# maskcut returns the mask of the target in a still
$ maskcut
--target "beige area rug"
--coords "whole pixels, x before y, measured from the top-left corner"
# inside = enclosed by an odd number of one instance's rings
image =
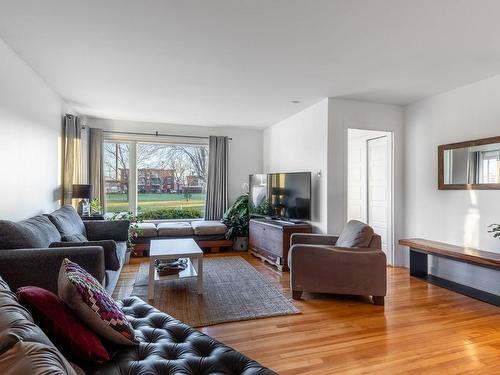
[[[198,295],[196,289],[196,278],[190,278],[156,281],[155,292],[154,306],[174,317],[194,327],[206,326],[226,322],[246,320],[276,316],[299,314],[299,310],[269,281],[245,260],[238,256],[205,258],[203,259],[204,295]],[[149,265],[142,262],[135,282],[132,293],[147,302]]]

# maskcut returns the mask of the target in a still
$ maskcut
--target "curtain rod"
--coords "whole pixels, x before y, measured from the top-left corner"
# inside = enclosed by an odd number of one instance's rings
[[[133,135],[154,136],[159,137],[157,136],[172,137],[186,138],[201,139],[207,139],[210,137],[206,136],[195,136],[189,135],[167,134],[162,134],[158,132],[152,133],[129,132],[120,131],[103,131],[103,133],[118,134]],[[232,140],[230,137],[227,139]]]

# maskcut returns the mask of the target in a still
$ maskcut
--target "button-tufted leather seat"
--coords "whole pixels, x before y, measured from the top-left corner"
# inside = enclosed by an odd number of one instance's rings
[[[14,292],[12,292],[6,282],[0,276],[0,374],[19,375],[40,375],[44,374],[59,375],[77,375],[70,364],[62,354],[52,343],[42,330],[35,324],[33,318],[27,309],[20,305]]]
[[[111,360],[95,368],[86,368],[86,374],[107,375],[164,375],[168,374],[183,375],[197,374],[228,375],[271,375],[276,373],[204,334],[158,310],[136,297],[130,297],[119,302],[141,342],[138,346],[117,346],[109,348]],[[0,276],[0,374],[7,373],[14,375],[33,374],[76,375],[68,361],[50,341],[44,333],[34,322],[29,312],[18,303],[15,295]]]
[[[125,314],[132,325],[140,342],[139,346],[131,347],[116,347],[110,353],[112,360],[90,372],[97,375],[153,375],[180,374],[184,375],[193,374],[201,375],[205,374],[230,375],[270,375],[276,373],[208,336],[179,321],[149,305],[137,297],[130,297],[119,302]]]

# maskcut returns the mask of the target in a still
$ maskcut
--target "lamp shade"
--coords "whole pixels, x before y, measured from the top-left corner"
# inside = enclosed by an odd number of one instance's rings
[[[72,191],[72,197],[75,198],[79,198],[90,199],[92,195],[92,185],[88,184],[73,184]]]

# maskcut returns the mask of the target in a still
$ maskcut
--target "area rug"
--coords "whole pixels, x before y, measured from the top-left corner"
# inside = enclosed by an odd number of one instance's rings
[[[196,278],[189,278],[157,281],[155,287],[155,298],[152,304],[156,307],[174,317],[194,327],[206,326],[226,322],[246,320],[276,316],[299,314],[300,312],[277,288],[245,260],[237,256],[229,257],[205,257],[203,261],[204,291],[203,295],[197,295]],[[139,269],[132,293],[147,302],[149,265],[143,262]]]

